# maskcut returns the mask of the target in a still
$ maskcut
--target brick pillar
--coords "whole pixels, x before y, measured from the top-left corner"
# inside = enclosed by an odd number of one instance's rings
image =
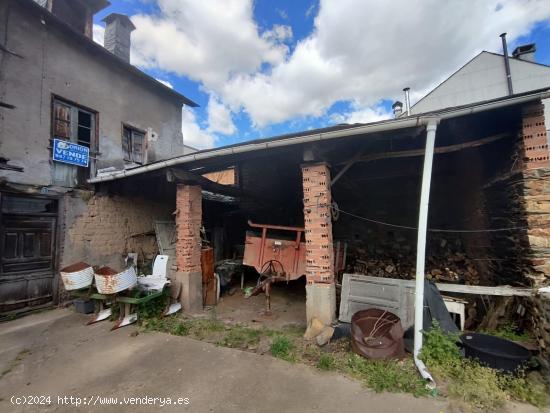
[[[534,286],[550,285],[550,156],[547,138],[547,129],[544,116],[544,105],[540,101],[524,107],[522,115],[523,171],[522,194],[523,192],[522,208],[527,224],[528,251],[523,258],[527,261],[528,266],[523,272],[530,280]],[[527,306],[533,322],[533,330],[540,348],[540,355],[539,360],[546,369],[550,369],[550,304],[550,298],[541,295],[529,299]]]
[[[176,231],[177,235],[176,250],[176,263],[178,271],[177,277],[182,284],[182,292],[180,297],[184,310],[190,312],[194,312],[202,310],[202,282],[201,259],[201,242],[200,231],[202,219],[202,194],[200,186],[178,185],[176,196]]]
[[[547,136],[547,128],[545,124],[544,110],[544,106],[541,101],[525,106],[522,113],[522,135],[525,161],[524,168],[527,169],[550,168],[550,157]]]
[[[336,304],[334,278],[334,254],[332,234],[331,208],[330,171],[327,164],[323,163],[302,165],[304,204],[304,216],[306,247],[306,275],[308,284],[306,288],[307,295],[306,310],[308,323],[314,316],[327,325],[334,321]]]

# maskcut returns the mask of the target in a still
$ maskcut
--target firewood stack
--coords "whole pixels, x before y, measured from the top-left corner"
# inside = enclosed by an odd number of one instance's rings
[[[348,270],[356,273],[379,277],[409,279],[415,279],[415,264],[416,260],[415,249],[411,245],[411,241],[403,237],[399,237],[389,242],[385,242],[375,247],[357,244],[350,247],[348,259],[350,264]],[[426,265],[426,278],[438,282],[461,283],[475,285],[480,284],[480,276],[473,261],[466,256],[460,239],[452,239],[433,235],[428,239]]]

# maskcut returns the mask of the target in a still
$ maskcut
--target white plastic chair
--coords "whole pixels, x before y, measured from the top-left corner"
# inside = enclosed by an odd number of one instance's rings
[[[138,284],[146,289],[151,291],[156,290],[162,290],[164,286],[170,283],[170,281],[167,276],[168,262],[170,257],[167,255],[157,255],[153,265],[152,273],[153,274],[137,278]]]

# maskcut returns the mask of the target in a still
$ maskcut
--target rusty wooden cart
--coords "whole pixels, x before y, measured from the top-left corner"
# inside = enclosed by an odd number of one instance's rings
[[[261,291],[266,293],[267,308],[266,312],[270,314],[270,294],[271,284],[275,282],[288,282],[299,278],[305,275],[306,259],[306,249],[304,237],[305,228],[297,227],[262,224],[258,224],[248,221],[248,225],[257,231],[248,231],[246,234],[243,264],[255,268],[260,275],[256,286],[250,296],[258,295]],[[343,271],[345,265],[346,243],[335,242],[335,272]]]

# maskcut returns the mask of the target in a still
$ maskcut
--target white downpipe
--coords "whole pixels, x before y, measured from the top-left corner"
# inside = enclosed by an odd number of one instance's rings
[[[426,139],[424,163],[423,168],[419,216],[417,246],[416,271],[415,294],[415,319],[414,342],[414,358],[415,364],[423,378],[430,381],[430,387],[435,388],[435,381],[427,369],[424,363],[419,359],[419,355],[422,348],[422,339],[424,299],[425,262],[426,250],[426,237],[432,169],[435,141],[438,119],[430,119],[427,124],[426,131]]]

